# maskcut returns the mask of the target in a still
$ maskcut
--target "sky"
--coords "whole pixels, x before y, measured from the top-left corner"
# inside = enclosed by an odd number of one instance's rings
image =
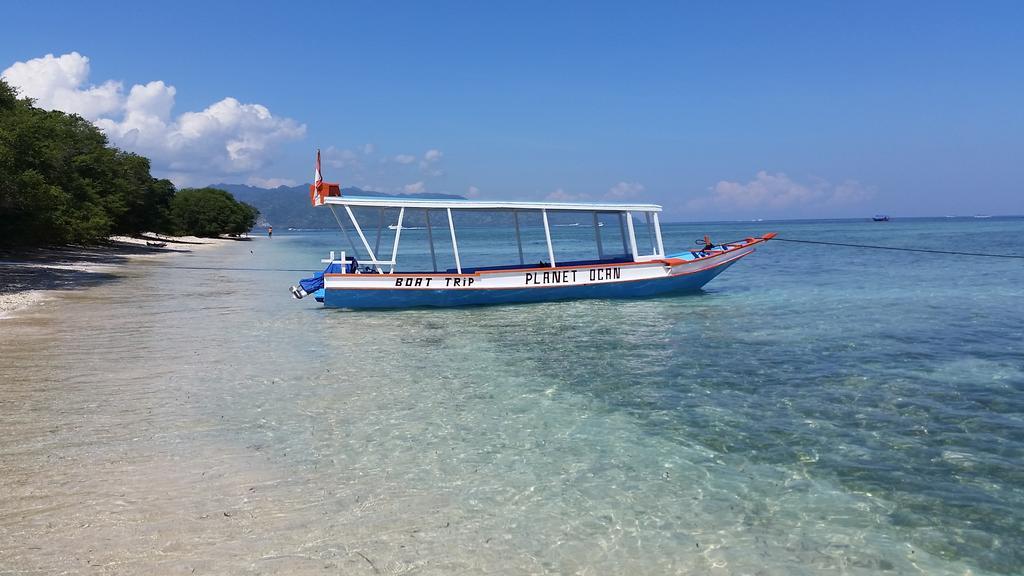
[[[792,2],[264,2],[50,2],[43,11],[37,2],[7,1],[0,22],[0,74],[43,108],[75,112],[98,124],[115,146],[151,157],[154,174],[186,187],[222,182],[270,186],[310,182],[316,148],[322,148],[326,181],[389,192],[443,192],[490,199],[652,202],[662,204],[670,220],[1002,214],[1024,214],[1024,3],[1016,1]]]

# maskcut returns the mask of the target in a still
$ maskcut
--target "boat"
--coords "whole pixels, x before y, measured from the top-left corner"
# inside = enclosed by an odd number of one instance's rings
[[[876,222],[886,222],[890,221],[890,217],[887,215],[877,215],[873,216],[872,220]]]
[[[699,249],[665,253],[659,217],[661,205],[632,203],[575,203],[342,196],[339,184],[323,183],[309,187],[312,205],[330,210],[353,251],[331,251],[323,270],[291,287],[292,296],[301,299],[309,294],[329,308],[374,309],[484,305],[588,299],[633,298],[696,292],[733,264],[754,252],[756,246],[773,238],[775,233],[715,245],[707,236],[698,241]],[[465,266],[454,214],[483,213],[492,216],[497,212],[505,213],[514,229],[515,245],[509,247],[509,261],[499,265]],[[593,221],[594,259],[560,259],[549,217],[570,212],[576,217],[588,212]],[[428,243],[432,266],[404,270],[400,254],[405,220],[412,217],[426,221],[427,237],[417,236],[416,241]],[[547,258],[536,264],[525,259],[521,217],[540,218]],[[439,270],[431,215],[445,223],[445,247],[450,249],[455,266]],[[388,212],[397,215],[389,255],[382,255],[381,235]],[[367,214],[375,215],[376,229],[364,227]],[[601,221],[609,221],[610,231],[602,231]],[[560,233],[572,234],[577,245],[580,231]],[[356,210],[365,215],[361,224]],[[354,230],[358,245],[348,230]]]

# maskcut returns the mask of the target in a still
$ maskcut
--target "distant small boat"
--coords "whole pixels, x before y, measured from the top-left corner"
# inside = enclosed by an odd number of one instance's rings
[[[872,219],[873,221],[878,222],[886,222],[890,221],[890,217],[887,215],[875,215]]]
[[[157,242],[147,241],[146,244],[148,247],[152,247],[161,248],[166,247],[166,243],[162,242]]]
[[[554,224],[551,226],[558,227],[577,227],[580,225],[577,221],[573,223],[559,224]]]
[[[974,218],[983,219],[991,218],[993,216],[989,215],[974,215]]]
[[[424,227],[416,227],[404,226],[392,225],[388,225],[388,229],[393,230],[397,230],[400,228],[403,230],[420,230],[427,229]]]

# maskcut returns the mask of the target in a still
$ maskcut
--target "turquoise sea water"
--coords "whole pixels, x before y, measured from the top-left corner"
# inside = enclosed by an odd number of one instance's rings
[[[335,233],[295,232],[174,258],[140,261],[117,282],[73,292],[0,324],[0,571],[147,573],[412,573],[1020,574],[1024,560],[1024,261],[771,243],[725,272],[698,295],[630,301],[592,301],[462,309],[356,312],[321,309],[314,300],[291,301],[286,290],[300,273],[193,270],[168,266],[316,269],[327,251],[347,248]],[[788,238],[1024,254],[1024,220],[992,218],[665,225],[666,249],[685,249],[706,232],[723,241],[774,230]],[[508,243],[508,230],[463,228],[457,240],[472,264],[482,264]],[[593,227],[555,228],[556,248],[585,257]],[[427,250],[401,254],[426,266]]]

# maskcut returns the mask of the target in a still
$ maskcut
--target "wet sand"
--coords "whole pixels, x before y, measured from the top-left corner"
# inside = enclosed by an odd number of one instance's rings
[[[0,319],[9,317],[63,291],[78,290],[116,280],[133,259],[161,257],[207,249],[235,241],[231,239],[153,236],[141,237],[114,236],[108,244],[93,246],[69,246],[0,251]],[[150,246],[146,242],[164,243],[164,247]]]

